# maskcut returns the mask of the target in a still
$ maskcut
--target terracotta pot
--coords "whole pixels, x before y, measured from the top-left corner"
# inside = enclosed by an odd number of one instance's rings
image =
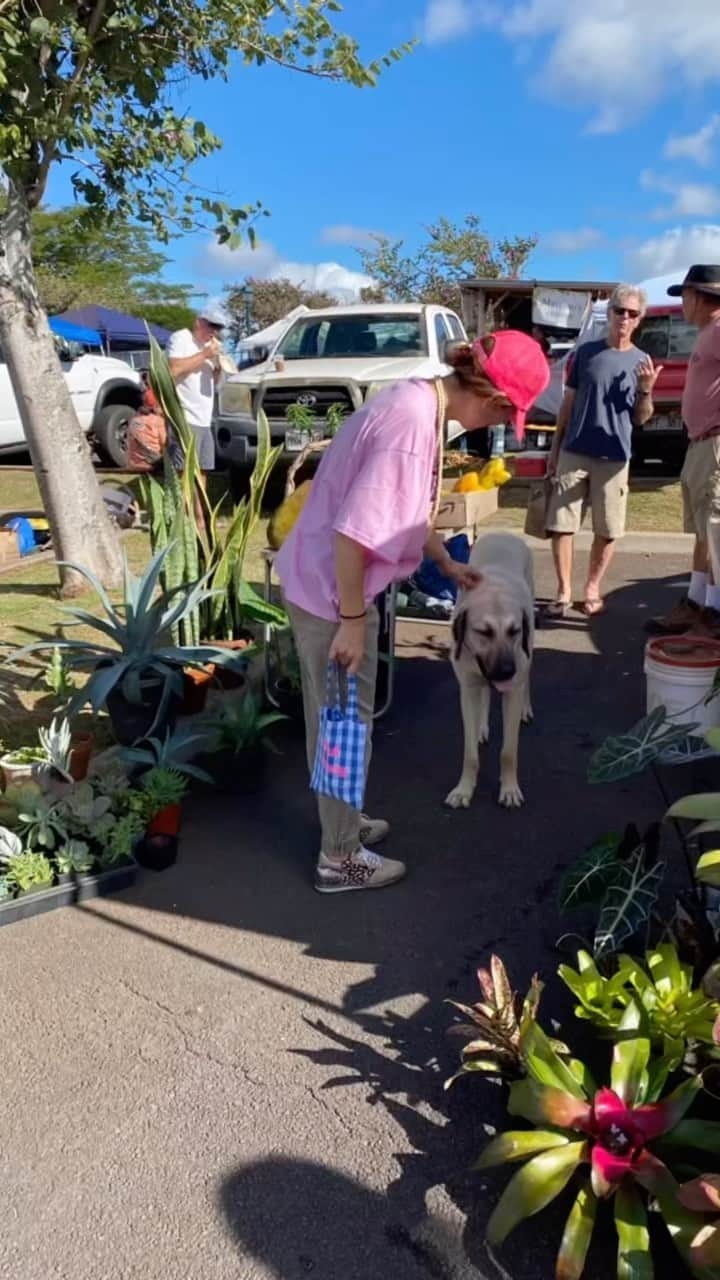
[[[220,687],[227,690],[242,688],[245,683],[245,676],[240,672],[227,670],[218,664],[215,671],[215,678]],[[208,641],[204,643],[213,644],[216,648],[229,649],[238,655],[253,644],[252,637],[242,637],[242,638],[225,641]]]
[[[87,775],[90,759],[95,742],[95,736],[88,732],[80,732],[73,735],[70,756],[70,772],[72,779],[76,782],[84,780]]]
[[[184,674],[183,701],[180,714],[187,716],[200,714],[204,710],[209,688],[216,674],[216,666],[211,663],[201,669],[197,668],[185,668]]]
[[[149,835],[160,835],[176,837],[179,833],[181,822],[181,804],[172,804],[161,810],[150,820],[147,830]]]

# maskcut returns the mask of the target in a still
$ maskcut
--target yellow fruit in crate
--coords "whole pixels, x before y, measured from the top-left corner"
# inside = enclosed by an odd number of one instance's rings
[[[468,472],[459,478],[454,487],[453,491],[459,493],[468,493],[477,491],[481,488],[480,479],[476,472]]]
[[[279,550],[291,531],[299,516],[307,499],[311,487],[312,481],[308,479],[301,484],[282,504],[273,514],[268,524],[267,532],[268,544],[272,549]]]
[[[511,479],[511,474],[505,465],[503,459],[498,457],[490,460],[481,471],[479,478],[479,488],[482,490],[489,490],[496,487],[500,487],[506,483]]]

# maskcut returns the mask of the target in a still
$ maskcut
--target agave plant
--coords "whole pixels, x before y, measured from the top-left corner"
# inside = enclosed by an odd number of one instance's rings
[[[460,1012],[468,1021],[450,1027],[450,1034],[465,1037],[470,1041],[462,1050],[462,1064],[460,1070],[445,1083],[448,1090],[456,1080],[469,1073],[483,1072],[515,1079],[525,1074],[522,1028],[535,1021],[543,988],[536,974],[532,978],[529,990],[523,1001],[512,988],[505,966],[498,956],[492,954],[489,969],[481,968],[476,972],[483,1000],[475,1005],[467,1005],[451,1000],[446,1001]],[[569,1052],[564,1045],[556,1044],[557,1051],[565,1054]]]
[[[70,769],[70,763],[72,747],[72,735],[70,721],[66,716],[62,718],[54,718],[48,728],[41,727],[39,731],[39,740],[49,766],[62,776],[67,781],[72,781],[72,775]]]
[[[155,555],[139,578],[131,574],[125,557],[123,603],[116,608],[99,580],[83,566],[71,565],[95,590],[103,615],[99,617],[76,606],[66,606],[64,611],[71,621],[68,625],[80,625],[93,631],[97,639],[81,640],[52,638],[35,642],[19,650],[8,661],[17,661],[31,654],[59,648],[64,652],[68,669],[90,671],[89,680],[75,695],[70,706],[71,713],[89,702],[95,714],[100,711],[113,691],[119,690],[128,702],[141,705],[146,687],[155,682],[164,689],[164,697],[156,721],[161,719],[171,692],[181,693],[183,667],[199,667],[211,662],[225,665],[232,661],[232,653],[212,646],[185,648],[171,645],[168,641],[173,628],[181,619],[212,596],[205,579],[157,594],[162,568],[172,548],[168,545]]]
[[[720,1004],[694,985],[692,966],[681,962],[676,947],[671,943],[659,945],[646,953],[644,964],[629,955],[620,955],[617,960],[617,971],[610,977],[604,976],[587,952],[580,950],[577,957],[578,970],[562,964],[557,973],[578,1001],[575,1011],[576,1017],[588,1020],[605,1034],[616,1035],[629,1006],[638,1003],[644,1014],[644,1025],[654,1051],[669,1057],[674,1069],[682,1063],[688,1046],[702,1045],[712,1056],[716,1056],[715,1026],[720,1010]]]
[[[181,477],[176,473],[169,458],[165,456],[163,483],[150,477],[142,480],[143,501],[149,512],[153,550],[173,546],[164,568],[164,584],[167,592],[204,577],[213,594],[177,622],[175,642],[196,645],[202,640],[231,639],[239,635],[250,620],[276,627],[288,624],[284,611],[260,598],[244,577],[244,562],[249,541],[258,524],[268,480],[281,454],[282,446],[272,448],[267,418],[261,411],[257,422],[258,442],[257,453],[250,479],[250,495],[237,504],[228,523],[221,522],[222,501],[212,507],[198,461],[194,436],[188,425],[164,352],[151,336],[151,383],[167,420],[171,424],[185,456]]]
[[[215,752],[226,751],[233,754],[237,754],[243,751],[260,749],[277,750],[267,734],[267,729],[272,725],[288,719],[286,715],[275,711],[263,712],[259,701],[252,693],[248,693],[241,701],[224,706],[215,721],[211,723],[212,736],[210,749]]]
[[[212,738],[212,730],[208,725],[181,725],[173,730],[167,730],[163,738],[153,737],[121,751],[121,758],[129,764],[151,768],[171,769],[204,782],[212,782],[212,778],[206,771],[192,763],[189,757],[208,748]]]
[[[509,1162],[524,1163],[506,1187],[488,1223],[487,1236],[490,1244],[499,1246],[520,1222],[547,1207],[585,1166],[590,1166],[578,1189],[561,1242],[556,1267],[557,1280],[579,1280],[583,1275],[599,1202],[614,1196],[614,1216],[619,1240],[617,1280],[653,1276],[646,1208],[648,1196],[657,1202],[676,1248],[691,1266],[692,1244],[703,1221],[683,1208],[678,1199],[679,1186],[668,1164],[652,1148],[668,1135],[677,1134],[680,1142],[687,1142],[687,1132],[679,1134],[684,1117],[703,1086],[700,1076],[690,1078],[664,1098],[669,1068],[650,1069],[650,1042],[640,1031],[642,1015],[638,1005],[630,1005],[619,1029],[623,1037],[613,1049],[610,1087],[598,1089],[587,1070],[584,1077],[563,1062],[535,1021],[524,1029],[527,1077],[511,1085],[508,1112],[540,1128],[503,1133],[490,1142],[476,1166],[482,1170]],[[713,1138],[715,1151],[720,1153],[720,1139]]]

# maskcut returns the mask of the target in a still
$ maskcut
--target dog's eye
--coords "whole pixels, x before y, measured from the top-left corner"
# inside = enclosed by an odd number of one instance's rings
[[[516,638],[520,633],[520,628],[516,626],[513,626],[508,629],[508,633],[507,633],[510,638]]]
[[[485,638],[492,639],[495,633],[492,627],[486,627],[477,629],[478,634]]]

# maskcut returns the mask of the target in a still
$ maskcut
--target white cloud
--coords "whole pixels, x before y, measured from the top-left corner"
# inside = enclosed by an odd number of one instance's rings
[[[459,38],[473,27],[495,28],[524,52],[529,42],[535,65],[541,64],[535,80],[536,88],[569,106],[583,105],[594,111],[591,127],[595,132],[616,132],[636,122],[639,115],[668,92],[697,87],[720,80],[720,25],[716,0],[610,0],[585,0],[580,4],[568,4],[566,0],[512,0],[501,7],[469,0],[430,0],[425,19],[425,38],[436,41]]]
[[[596,228],[584,227],[575,230],[559,231],[551,232],[541,236],[541,247],[544,251],[561,255],[570,255],[582,252],[603,245],[606,241],[605,233]]]
[[[707,224],[691,227],[676,227],[648,240],[629,251],[625,257],[626,272],[630,278],[642,280],[676,272],[684,274],[690,264],[699,262],[720,263],[720,225]]]
[[[669,138],[665,146],[665,154],[668,158],[677,159],[689,159],[703,167],[711,167],[714,157],[714,144],[720,133],[720,115],[714,114],[710,120],[695,133],[686,135],[674,135]]]
[[[373,237],[381,236],[385,233],[348,224],[340,224],[324,227],[321,234],[322,243],[348,245],[354,247],[364,247],[372,243]]]
[[[305,263],[287,260],[268,242],[261,241],[254,250],[245,244],[234,250],[213,240],[207,247],[197,266],[199,273],[214,279],[221,278],[228,282],[236,281],[246,276],[267,280],[284,278],[307,288],[326,291],[342,301],[353,301],[358,297],[361,289],[374,283],[370,277],[333,262]]]
[[[665,192],[673,197],[672,203],[666,207],[655,210],[652,215],[656,220],[665,220],[676,217],[711,217],[720,213],[720,190],[709,184],[682,182],[654,174],[650,171],[643,171],[640,177],[641,186],[647,189],[653,189]]]

